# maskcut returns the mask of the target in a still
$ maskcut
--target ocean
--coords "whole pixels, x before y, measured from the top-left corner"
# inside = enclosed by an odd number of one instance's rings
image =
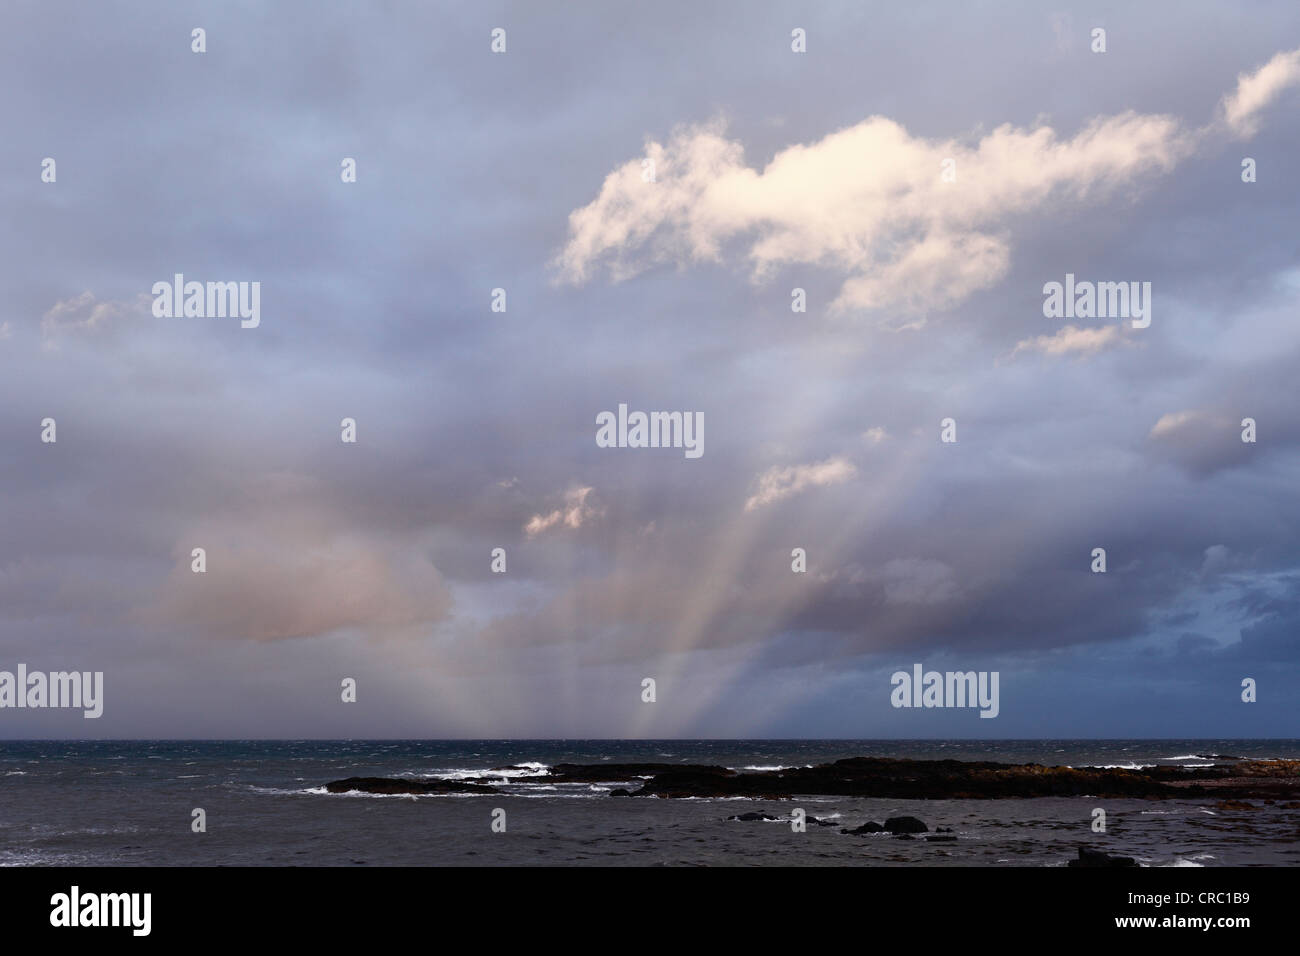
[[[0,865],[161,866],[522,866],[555,865],[647,866],[742,865],[1064,866],[1082,845],[1133,857],[1146,866],[1297,865],[1300,861],[1300,811],[1277,804],[1229,808],[1211,799],[1166,800],[1077,798],[908,800],[810,796],[793,800],[612,798],[609,791],[627,782],[547,784],[534,779],[555,763],[650,762],[721,765],[740,770],[814,765],[854,756],[976,760],[1082,767],[1209,766],[1227,757],[1300,759],[1300,740],[663,740],[245,741],[0,741]],[[388,795],[326,793],[324,783],[353,776],[459,779],[492,777],[502,794]],[[907,841],[886,835],[845,835],[840,829],[908,814],[957,836],[952,842]],[[793,806],[834,825],[793,832],[788,816]],[[1100,806],[1106,813],[1106,833],[1092,832],[1093,809]],[[782,818],[776,821],[728,820],[751,810]],[[202,809],[207,831],[192,831],[195,809]],[[505,832],[494,832],[495,810],[504,810]]]

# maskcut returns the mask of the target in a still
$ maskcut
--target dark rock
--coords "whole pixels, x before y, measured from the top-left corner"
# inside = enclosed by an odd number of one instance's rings
[[[1113,855],[1083,847],[1078,847],[1078,859],[1067,862],[1069,867],[1101,867],[1105,868],[1124,867],[1134,867],[1138,865],[1134,858]]]
[[[1254,805],[1248,802],[1237,800],[1223,800],[1216,803],[1216,809],[1227,811],[1238,810],[1253,810],[1257,808]]]
[[[909,833],[901,833],[896,835],[896,839],[905,840],[915,840],[916,838],[913,834]]]
[[[923,821],[911,816],[891,817],[885,821],[884,830],[894,834],[910,834],[927,832],[929,828]]]
[[[589,765],[562,763],[553,766],[545,777],[547,783],[578,782],[595,782],[623,780],[682,772],[721,777],[734,776],[736,771],[718,766],[660,763],[602,763]],[[536,781],[543,778],[533,776],[530,780]]]
[[[631,796],[631,792],[624,788],[616,788],[611,790],[609,795],[615,797],[626,797]]]
[[[726,767],[659,763],[557,764],[547,773],[526,776],[527,782],[544,784],[645,780],[630,796],[685,797],[742,797],[779,800],[815,795],[898,799],[988,799],[1051,796],[1110,798],[1146,798],[1300,801],[1300,760],[1247,760],[1206,768],[1156,767],[1139,769],[1048,767],[1035,764],[1008,764],[985,761],[923,760],[857,757],[817,766],[741,773]],[[366,777],[330,782],[325,788],[333,793],[355,790],[382,794],[497,793],[494,779],[487,776],[473,780],[449,781]]]
[[[730,821],[744,821],[748,822],[759,821],[769,822],[780,821],[790,822],[794,817],[775,816],[760,812],[747,812],[742,814],[730,816],[726,819]],[[805,823],[825,827],[837,825],[832,821],[820,819],[812,816],[805,816]]]
[[[734,771],[719,767],[689,766],[675,768],[656,774],[644,784],[638,794],[675,797],[705,796],[719,794],[741,795],[759,797],[766,795],[762,789],[755,788],[752,792],[747,790],[742,794],[730,794],[729,781],[738,776]],[[745,776],[760,777],[759,773]]]
[[[886,828],[883,824],[872,821],[869,821],[856,828],[852,829],[842,829],[840,833],[847,834],[861,834],[885,832]]]
[[[324,786],[329,793],[359,792],[390,795],[407,794],[471,793],[491,794],[500,792],[494,787],[481,785],[452,780],[421,780],[402,778],[352,777],[342,780],[329,782]]]
[[[740,772],[720,766],[656,763],[557,764],[546,774],[530,775],[525,779],[534,783],[629,781],[639,784],[632,796],[685,797],[747,797],[753,799],[790,799],[808,795],[901,799],[989,799],[1051,796],[1055,797],[1300,800],[1300,760],[1242,761],[1212,767],[1192,768],[1165,766],[1137,769],[1046,766],[1035,764],[1008,764],[985,761],[921,760],[857,757],[811,767],[794,767],[771,771]]]
[[[1130,771],[1115,769],[1084,769],[952,760],[920,761],[879,758],[849,758],[828,764],[771,771],[738,773],[721,768],[678,765],[654,774],[638,791],[646,795],[788,797],[808,794],[911,799],[938,798],[1065,796],[1175,796],[1165,781],[1198,782],[1206,770],[1183,771],[1177,768],[1153,768],[1149,771]]]

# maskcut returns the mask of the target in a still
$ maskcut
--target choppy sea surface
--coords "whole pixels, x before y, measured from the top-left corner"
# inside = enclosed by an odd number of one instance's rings
[[[549,785],[535,779],[554,763],[672,762],[722,765],[741,770],[813,765],[853,756],[980,760],[1082,767],[1207,766],[1227,758],[1300,759],[1300,740],[1198,740],[887,741],[867,740],[87,741],[0,741],[0,865],[412,865],[758,865],[1063,866],[1081,844],[1133,857],[1151,866],[1300,865],[1300,811],[1257,801],[1252,809],[1225,809],[1212,800],[1096,800],[1088,797],[991,800],[900,800],[810,796],[793,800],[611,798],[608,791],[627,782]],[[493,777],[504,793],[491,795],[382,796],[326,793],[323,784],[348,776]],[[840,829],[905,814],[953,831],[958,840],[944,843],[841,834]],[[786,818],[794,805],[837,825],[794,833],[788,822],[741,822],[726,818],[754,810]],[[1106,834],[1091,832],[1095,806],[1106,810]],[[493,832],[490,825],[495,808],[506,810],[506,832]],[[205,810],[206,833],[191,831],[194,809]]]

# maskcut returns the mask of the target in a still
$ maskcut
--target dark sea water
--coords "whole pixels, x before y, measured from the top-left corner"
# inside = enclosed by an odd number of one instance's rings
[[[1254,758],[1300,758],[1300,740],[965,741],[687,740],[645,741],[0,741],[0,865],[890,865],[1061,866],[1083,845],[1136,857],[1150,866],[1300,865],[1300,812],[1258,802],[1254,810],[1227,810],[1210,800],[1096,800],[1088,797],[1002,800],[892,800],[811,796],[782,802],[742,799],[620,799],[607,793],[627,781],[548,786],[529,779],[553,763],[682,762],[752,769],[810,765],[853,756],[944,758],[1078,766],[1203,766],[1222,761],[1207,754]],[[477,777],[485,774],[507,782],[500,795],[381,796],[325,793],[323,783],[350,776]],[[953,830],[959,840],[949,844],[841,834],[839,829],[904,813]],[[754,809],[786,818],[795,805],[838,825],[794,833],[787,822],[737,822],[725,818]],[[1091,832],[1092,809],[1100,805],[1107,813],[1107,833]],[[207,833],[191,832],[193,809],[206,811]],[[495,808],[506,810],[506,833],[490,829]]]

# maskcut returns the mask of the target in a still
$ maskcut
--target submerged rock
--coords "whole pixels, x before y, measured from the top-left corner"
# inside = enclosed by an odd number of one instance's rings
[[[757,821],[770,822],[792,822],[793,818],[785,816],[773,816],[769,814],[760,812],[747,812],[742,814],[734,815],[727,818],[728,821],[738,821],[753,822]],[[835,826],[834,822],[818,818],[814,816],[805,816],[805,823],[824,827]]]
[[[1139,866],[1134,858],[1112,855],[1085,847],[1078,847],[1078,859],[1067,862],[1069,867],[1102,867],[1106,868],[1123,867],[1134,867]]]

